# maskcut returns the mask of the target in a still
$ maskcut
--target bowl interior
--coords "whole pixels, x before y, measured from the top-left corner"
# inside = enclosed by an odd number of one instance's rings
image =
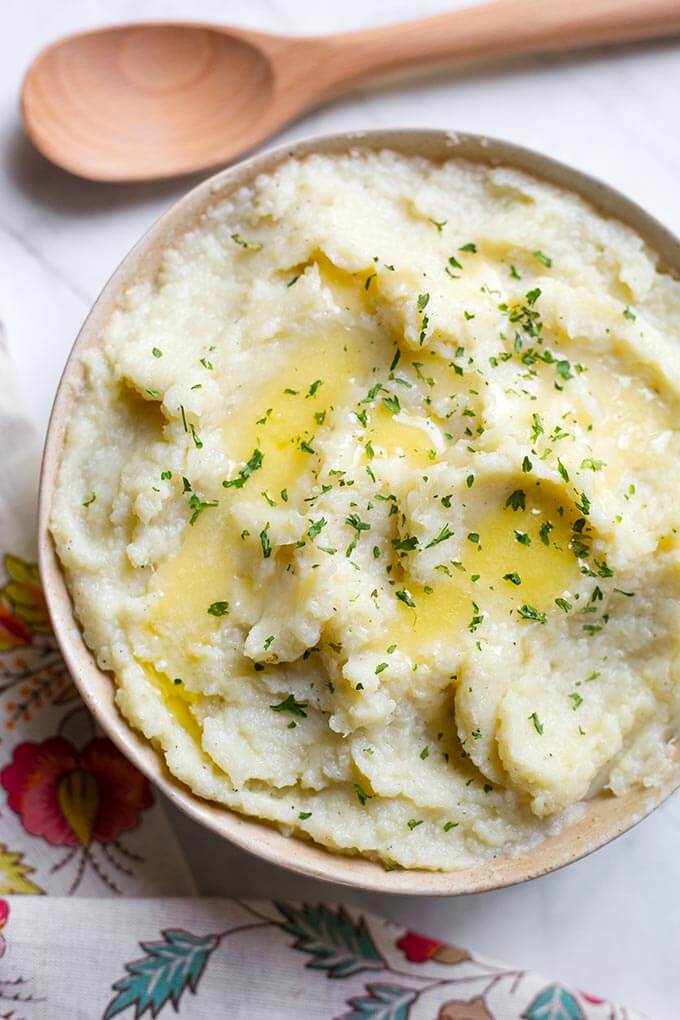
[[[40,487],[39,540],[40,569],[55,633],[67,664],[83,698],[105,732],[114,740],[124,754],[184,812],[217,834],[271,862],[317,878],[382,892],[447,895],[476,892],[520,882],[546,873],[584,856],[633,826],[680,785],[680,755],[675,777],[659,790],[634,790],[619,799],[602,792],[590,800],[569,824],[531,849],[456,872],[439,873],[411,870],[386,872],[373,861],[328,851],[303,840],[285,837],[276,828],[199,798],[170,775],[157,751],[125,721],[114,704],[112,677],[101,670],[83,640],[47,526],[66,427],[81,381],[80,357],[85,350],[97,342],[122,293],[137,280],[154,278],[163,250],[178,235],[193,227],[211,205],[291,156],[302,157],[311,153],[339,154],[354,149],[389,149],[438,161],[456,157],[484,163],[511,165],[581,195],[601,211],[630,225],[660,257],[661,267],[680,278],[680,242],[642,209],[602,183],[537,153],[497,140],[442,132],[408,130],[336,135],[280,147],[221,172],[189,192],[156,223],[119,266],[92,309],[78,337],[65,368],[53,407],[44,454]]]

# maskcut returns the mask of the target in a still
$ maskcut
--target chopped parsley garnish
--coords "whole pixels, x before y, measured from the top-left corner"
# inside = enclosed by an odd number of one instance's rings
[[[567,614],[572,608],[572,604],[562,597],[555,598],[555,604],[560,608]]]
[[[475,243],[470,242],[460,246],[458,250],[462,252],[477,253],[477,247]]]
[[[533,724],[536,731],[539,735],[543,735],[544,730],[543,725],[538,716],[537,712],[534,712],[527,718],[534,723]]]
[[[467,534],[467,540],[474,544],[479,544],[480,538],[479,534],[473,532]]]
[[[172,472],[169,470],[165,470],[161,472],[160,476],[161,480],[170,480],[172,477]]]
[[[300,278],[300,274],[293,276],[287,283],[285,287],[289,288],[293,286],[299,279]]]
[[[444,226],[447,224],[448,220],[438,221],[433,218],[428,217],[428,221],[434,225],[437,229],[438,233],[442,232]]]
[[[518,614],[524,619],[544,624],[546,621],[546,614],[532,606],[524,603],[518,610]]]
[[[231,480],[224,480],[221,484],[226,488],[242,488],[245,483],[255,470],[261,467],[264,455],[259,449],[255,449],[246,465],[240,469],[236,477]]]
[[[514,530],[514,535],[516,540],[521,544],[527,546],[531,545],[531,540],[530,536],[526,533],[518,530]]]
[[[623,312],[623,316],[627,319],[634,321],[636,317],[635,313],[631,311],[631,310],[627,305]]]
[[[571,700],[573,704],[573,709],[574,711],[582,704],[583,700],[582,696],[576,692],[572,692],[568,696]]]
[[[96,501],[96,493],[92,491],[92,495],[82,502],[82,505],[87,508]]]
[[[162,353],[164,353],[158,348],[153,346],[152,351],[152,355],[157,359],[162,357]]]
[[[388,397],[383,398],[382,402],[384,406],[394,414],[399,414],[401,410],[400,404],[398,396],[390,394]]]
[[[525,474],[532,471],[532,463],[528,456],[524,456],[522,463],[522,470]]]
[[[532,253],[533,257],[535,258],[545,266],[549,269],[552,265],[552,259],[544,254],[541,250],[537,250]]]
[[[268,533],[271,524],[267,522],[263,530],[259,533],[259,537],[262,550],[263,558],[270,558],[272,549]]]
[[[255,242],[244,239],[239,233],[232,233],[231,238],[234,242],[245,249],[253,251],[258,251],[262,249],[263,245],[259,242]]]
[[[526,508],[526,498],[523,490],[515,490],[510,494],[505,503],[505,508],[511,508],[514,512],[519,510],[524,511]]]
[[[375,668],[375,675],[378,675],[386,669],[388,668],[389,664],[386,662],[380,662]]]
[[[213,370],[214,367],[212,362],[211,362],[206,358],[204,357],[199,360],[201,365],[208,370]]]
[[[412,831],[417,827],[423,823],[422,819],[418,820],[412,819],[407,822],[408,827]]]
[[[422,293],[418,295],[417,302],[417,309],[421,312],[427,307],[430,297],[430,293]]]
[[[453,828],[457,827],[460,824],[451,821],[447,821],[443,826],[443,830],[446,832],[450,831]]]
[[[276,705],[270,705],[271,710],[277,712],[288,713],[300,717],[306,718],[307,714],[304,710],[307,706],[308,702],[298,702],[291,692],[283,701]]]
[[[161,395],[159,391],[155,390],[156,389],[147,388],[145,391],[150,397],[157,400],[161,400]]]
[[[420,542],[416,536],[410,536],[403,539],[394,539],[390,542],[395,550],[407,552],[414,551]]]
[[[312,521],[307,531],[308,536],[312,541],[317,536],[326,525],[327,521],[325,517],[321,517],[316,521]]]
[[[415,608],[416,605],[413,599],[407,590],[400,590],[395,592],[395,597],[406,605],[411,608]]]
[[[559,458],[557,458],[557,464],[558,472],[565,482],[569,482],[569,475],[567,470]]]
[[[269,635],[265,640],[263,646],[263,651],[268,651],[268,650],[275,639],[275,635]]]
[[[553,530],[554,526],[550,521],[546,521],[541,524],[539,531],[539,536],[542,543],[547,546],[549,545],[549,536],[551,531]]]
[[[204,510],[218,506],[219,500],[209,500],[203,501],[195,494],[191,494],[189,501],[189,505],[193,512],[188,523],[193,526],[198,518]]]
[[[229,613],[229,603],[226,601],[215,601],[207,609],[207,614],[217,617],[221,617]]]
[[[310,811],[301,811],[298,815],[298,819],[301,820],[306,820],[312,816],[312,812]]]
[[[521,583],[521,579],[520,575],[516,572],[510,572],[503,575],[503,580],[509,581],[514,585],[519,586]]]
[[[606,464],[604,461],[591,458],[585,458],[581,463],[581,469],[588,469],[594,471],[598,471],[602,469]]]
[[[445,524],[439,532],[424,548],[428,549],[446,540],[454,535],[454,532],[450,530],[446,524]]]
[[[371,798],[373,795],[366,793],[360,785],[354,782],[353,786],[358,799],[361,805],[364,806],[367,800]]]
[[[419,756],[421,760],[426,760],[429,756],[429,749],[428,747],[424,747],[421,751]]]
[[[532,441],[535,442],[540,435],[544,434],[544,427],[539,414],[533,412],[532,417]]]
[[[190,423],[190,429],[194,444],[199,449],[203,447],[203,444],[198,434],[194,425]]]
[[[319,388],[323,383],[323,379],[317,379],[311,384],[305,398],[309,398],[314,396]]]
[[[476,630],[483,622],[484,617],[480,610],[479,606],[474,602],[472,602],[473,614],[469,624],[468,625],[468,630],[473,634]]]

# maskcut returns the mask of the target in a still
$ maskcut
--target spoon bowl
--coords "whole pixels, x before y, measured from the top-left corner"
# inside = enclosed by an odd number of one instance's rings
[[[468,62],[660,36],[680,32],[680,5],[677,0],[575,0],[568,4],[531,0],[498,0],[415,22],[361,32],[313,38],[277,36],[246,30],[188,23],[152,23],[100,29],[61,39],[39,53],[26,74],[22,96],[22,112],[27,132],[38,149],[57,165],[86,178],[103,182],[162,179],[227,163],[255,146],[305,110],[366,79],[419,66],[429,67],[453,60]]]
[[[159,166],[165,166],[174,174],[186,173],[229,160],[251,146],[259,137],[258,127],[266,118],[273,96],[273,71],[265,53],[245,38],[205,26],[180,24],[111,28],[68,38],[41,52],[27,77],[22,98],[24,115],[32,140],[50,159],[77,174],[98,180],[137,180],[159,177]]]

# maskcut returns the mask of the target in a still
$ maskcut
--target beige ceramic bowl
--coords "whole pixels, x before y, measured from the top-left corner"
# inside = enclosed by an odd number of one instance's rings
[[[602,793],[589,800],[582,815],[534,848],[450,874],[411,870],[385,872],[379,865],[363,858],[333,853],[309,842],[283,836],[276,828],[200,798],[170,775],[156,749],[128,724],[114,705],[112,677],[101,670],[83,640],[47,527],[66,427],[79,389],[81,354],[96,343],[120,296],[133,282],[154,276],[163,250],[177,236],[195,225],[209,207],[261,173],[270,171],[290,156],[301,157],[311,153],[339,154],[354,149],[390,149],[439,161],[456,156],[483,163],[512,165],[583,196],[606,215],[613,215],[634,228],[659,255],[664,268],[680,278],[680,242],[635,204],[601,183],[534,152],[492,139],[434,131],[405,130],[336,135],[281,147],[222,171],[193,189],[162,216],[119,266],[88,316],[68,360],[54,404],[44,455],[40,492],[39,541],[40,568],[54,629],[66,662],[84,700],[104,730],[132,762],[156,784],[178,808],[225,839],[269,861],[317,878],[383,892],[446,895],[476,892],[509,885],[545,874],[582,857],[626,831],[661,803],[680,783],[680,754],[675,779],[661,790],[632,792],[620,798]]]

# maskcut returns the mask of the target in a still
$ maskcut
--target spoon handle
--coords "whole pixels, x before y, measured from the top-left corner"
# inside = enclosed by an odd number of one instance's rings
[[[496,59],[535,53],[632,41],[680,33],[680,0],[522,0],[497,0],[491,3],[473,6],[418,21],[370,30],[325,37],[328,45],[322,79],[326,77],[328,89],[346,87],[358,81],[400,69],[456,60]]]

